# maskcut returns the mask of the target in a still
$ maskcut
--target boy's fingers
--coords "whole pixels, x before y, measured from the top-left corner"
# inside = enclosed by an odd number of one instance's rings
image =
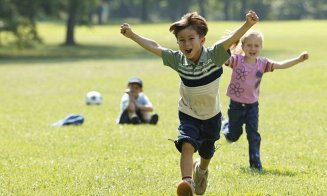
[[[257,21],[258,19],[258,17],[255,12],[252,12],[251,16],[253,20]]]
[[[125,23],[121,25],[121,31],[119,31],[123,34],[125,34],[126,33],[126,29],[130,27],[129,26],[127,23]]]

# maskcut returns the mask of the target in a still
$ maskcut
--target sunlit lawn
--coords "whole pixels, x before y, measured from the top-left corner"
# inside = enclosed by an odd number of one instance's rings
[[[38,29],[45,44],[32,49],[20,51],[5,44],[0,50],[0,195],[175,195],[176,183],[180,180],[179,165],[179,154],[170,139],[176,139],[178,123],[177,111],[179,76],[172,70],[162,65],[162,61],[141,49],[134,43],[119,34],[119,26],[78,27],[76,34],[77,47],[62,47],[65,30],[62,25],[57,24],[41,23]],[[262,137],[262,160],[264,168],[263,174],[248,170],[248,151],[245,134],[237,143],[229,144],[222,138],[217,143],[218,149],[210,165],[209,186],[206,195],[324,195],[327,191],[327,148],[326,139],[327,77],[325,63],[327,39],[327,21],[302,21],[300,22],[261,22],[254,27],[263,32],[265,37],[262,55],[275,60],[294,57],[306,49],[310,54],[310,60],[287,70],[279,70],[266,74],[261,84],[260,113],[259,129]],[[115,120],[119,111],[119,102],[126,85],[127,78],[136,75],[144,80],[144,91],[151,99],[160,118],[158,126],[117,126]],[[165,47],[177,49],[176,39],[168,30],[169,24],[154,24],[152,25],[133,25],[135,31],[157,41]],[[209,33],[205,44],[209,46],[220,38],[226,29],[232,30],[238,27],[242,22],[219,23],[209,22]],[[82,126],[53,128],[49,125],[71,113],[85,115],[85,122]],[[105,102],[100,106],[86,106],[84,102],[85,94],[91,90],[96,90],[102,93]],[[223,112],[226,116],[228,99],[225,94],[231,71],[225,67],[220,90]]]

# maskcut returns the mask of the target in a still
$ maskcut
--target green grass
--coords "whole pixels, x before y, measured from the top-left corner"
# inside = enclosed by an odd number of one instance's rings
[[[64,29],[62,25],[44,23],[39,26],[40,35],[44,38],[44,45],[31,49],[20,51],[6,44],[0,50],[0,146],[0,195],[175,195],[176,185],[180,179],[179,164],[179,154],[170,139],[176,139],[178,122],[177,111],[179,76],[172,70],[162,65],[161,60],[144,51],[120,35],[119,26],[105,26],[90,28],[77,28],[76,39],[80,46],[76,48],[59,46],[64,40]],[[324,195],[327,191],[327,146],[326,141],[327,76],[325,65],[326,27],[327,21],[302,21],[300,22],[261,22],[255,28],[260,29],[265,35],[264,49],[262,55],[277,60],[293,57],[306,49],[310,54],[310,60],[287,70],[279,70],[266,74],[261,84],[260,113],[259,128],[262,138],[261,154],[264,167],[263,174],[248,170],[248,150],[245,134],[237,143],[229,144],[223,138],[216,143],[219,147],[210,166],[209,186],[206,195]],[[158,126],[119,126],[114,123],[119,111],[119,102],[126,85],[127,78],[137,74],[144,80],[146,93],[151,99],[160,117]],[[169,24],[157,24],[155,25],[134,25],[135,31],[156,40],[164,46],[177,49],[176,39],[168,31]],[[241,24],[237,22],[223,23],[209,22],[209,33],[206,41],[209,46],[218,39],[226,29],[235,29]],[[49,125],[71,113],[83,114],[87,120],[82,126],[53,128]],[[102,106],[85,106],[84,97],[89,90],[99,90],[105,99]],[[226,115],[228,100],[225,94],[231,71],[225,67],[220,89],[223,111]]]

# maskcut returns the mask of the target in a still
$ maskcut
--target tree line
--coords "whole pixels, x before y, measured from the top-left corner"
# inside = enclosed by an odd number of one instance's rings
[[[275,1],[267,0],[58,0],[54,1],[34,0],[0,0],[0,34],[5,31],[13,33],[17,39],[17,43],[18,47],[25,47],[33,45],[34,42],[41,42],[41,38],[38,35],[36,28],[37,21],[54,20],[66,21],[66,34],[65,45],[75,45],[74,30],[76,25],[90,25],[95,24],[94,20],[96,19],[96,23],[104,24],[119,20],[125,20],[129,18],[141,22],[162,22],[175,21],[189,11],[196,11],[209,20],[243,20],[245,13],[250,9],[255,10],[262,20],[287,20],[310,19],[327,19],[327,4],[326,0],[273,0]]]

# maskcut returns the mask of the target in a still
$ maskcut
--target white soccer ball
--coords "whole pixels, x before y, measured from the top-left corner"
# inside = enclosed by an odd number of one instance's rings
[[[102,97],[100,93],[96,91],[91,91],[87,93],[86,98],[86,104],[89,105],[100,105],[102,102]]]

